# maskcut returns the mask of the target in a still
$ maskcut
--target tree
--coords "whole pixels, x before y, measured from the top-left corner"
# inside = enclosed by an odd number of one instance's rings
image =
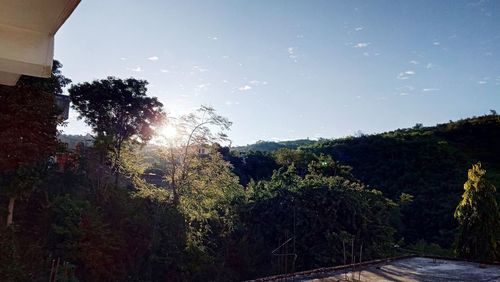
[[[131,78],[123,80],[115,77],[109,77],[105,79],[82,83],[72,86],[69,91],[73,107],[93,130],[97,134],[96,143],[103,146],[103,154],[110,153],[111,167],[115,174],[115,186],[118,186],[118,179],[122,148],[126,142],[138,143],[143,144],[150,140],[154,133],[154,126],[164,120],[163,104],[154,97],[147,97],[147,81]],[[105,155],[101,155],[102,162]]]
[[[228,141],[227,135],[223,132],[228,131],[232,123],[226,118],[220,115],[211,107],[205,106],[201,106],[196,112],[185,115],[176,120],[171,119],[169,126],[174,127],[176,131],[175,137],[165,140],[166,148],[163,153],[167,161],[168,165],[166,169],[166,177],[173,194],[173,204],[178,207],[181,196],[190,185],[189,172],[190,174],[194,160],[213,144],[219,142]],[[213,129],[220,130],[214,134]]]
[[[464,185],[464,192],[461,200],[457,207],[454,215],[460,225],[457,241],[457,251],[460,256],[469,259],[484,261],[494,261],[499,237],[500,219],[500,215],[495,197],[496,188],[485,179],[486,172],[479,163],[475,164],[468,171],[468,179]]]
[[[57,126],[60,122],[57,116],[59,111],[55,103],[54,94],[61,94],[64,86],[71,81],[62,75],[60,70],[62,66],[58,61],[54,61],[51,78],[38,78],[23,76],[17,85],[12,87],[0,86],[0,176],[4,192],[9,198],[7,225],[12,223],[15,201],[29,190],[34,182],[32,175],[36,174],[33,166],[37,163],[46,161],[56,150],[58,145],[57,134]]]
[[[44,91],[48,93],[59,95],[63,94],[63,88],[71,83],[70,79],[64,76],[60,69],[64,66],[58,61],[54,59],[52,66],[52,73],[51,77],[47,78],[43,78],[30,76],[22,76],[19,80],[17,84],[19,86],[26,86],[33,87],[40,90]]]
[[[12,87],[0,86],[0,171],[9,171],[14,170],[23,165],[28,165],[50,156],[55,150],[58,144],[56,136],[57,132],[57,109],[52,95],[34,88],[25,86],[18,86]]]

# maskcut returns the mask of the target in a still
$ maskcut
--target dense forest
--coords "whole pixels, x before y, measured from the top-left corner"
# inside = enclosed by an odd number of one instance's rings
[[[378,134],[319,141],[303,140],[277,143],[265,142],[246,147],[231,148],[226,146],[231,122],[210,107],[203,106],[193,113],[169,120],[160,102],[154,97],[147,97],[147,81],[111,77],[73,85],[69,89],[73,107],[93,131],[92,136],[57,136],[56,126],[62,122],[57,118],[52,95],[71,82],[60,73],[60,64],[56,63],[50,80],[25,81],[16,87],[0,87],[1,160],[0,165],[0,281],[237,281],[282,273],[342,264],[362,251],[362,260],[368,260],[412,253],[462,257],[471,260],[498,261],[499,220],[495,186],[500,185],[500,118],[496,113],[429,127],[421,126]],[[161,122],[176,127],[176,136],[148,146]]]
[[[274,150],[278,146],[268,145],[260,148],[265,152],[239,153],[248,163],[242,167],[238,161],[232,161],[238,175],[245,180],[250,178],[258,180],[271,176],[264,171],[271,171],[277,167],[293,163],[302,170],[306,168],[309,160],[315,156],[322,155],[330,156],[340,163],[351,167],[353,176],[369,186],[381,191],[385,197],[396,201],[404,194],[411,197],[412,201],[401,210],[402,221],[398,227],[399,233],[398,237],[408,243],[414,243],[422,239],[430,243],[436,243],[445,248],[452,247],[457,222],[453,217],[453,212],[460,198],[463,184],[467,179],[466,171],[474,163],[481,161],[488,171],[487,177],[498,186],[500,182],[500,147],[495,140],[500,140],[500,117],[493,110],[491,114],[428,127],[418,124],[412,128],[404,129],[378,134],[330,140],[321,140],[313,144],[287,149],[281,148]],[[256,156],[260,163],[255,163]],[[248,147],[253,149],[255,144]],[[261,169],[267,165],[268,169]],[[249,151],[243,148],[242,152]]]

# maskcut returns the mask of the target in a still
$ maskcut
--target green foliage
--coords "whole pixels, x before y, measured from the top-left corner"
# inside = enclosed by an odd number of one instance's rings
[[[465,181],[463,173],[469,164],[480,159],[490,167],[489,176],[495,182],[500,181],[500,148],[492,141],[500,139],[500,117],[491,115],[462,120],[432,127],[424,127],[416,129],[401,129],[390,132],[362,137],[331,140],[325,140],[300,149],[317,155],[323,154],[332,156],[336,161],[352,167],[352,175],[366,184],[377,188],[388,198],[398,201],[402,192],[413,196],[412,202],[401,208],[401,223],[398,227],[397,239],[403,239],[407,243],[413,244],[422,239],[428,242],[438,244],[446,248],[451,248],[457,225],[453,215],[460,193],[460,188]]]
[[[261,141],[263,140],[258,141],[254,144],[243,146],[235,147],[234,150],[241,152],[272,152],[277,150],[286,148],[291,149],[296,149],[301,146],[310,145],[315,143],[316,141],[308,139],[298,139],[300,140],[284,141]]]
[[[100,147],[104,153],[113,152],[112,163],[113,170],[117,171],[121,157],[121,149],[125,142],[132,142],[144,143],[150,140],[154,133],[154,126],[161,123],[164,119],[165,115],[162,109],[163,105],[158,101],[156,97],[151,98],[146,96],[147,88],[147,82],[144,80],[138,80],[131,78],[124,80],[112,77],[101,80],[96,80],[91,83],[86,82],[74,85],[69,89],[71,100],[74,108],[97,135],[96,140],[96,146]]]
[[[440,246],[437,244],[433,243],[429,243],[424,240],[420,240],[414,244],[409,245],[408,248],[410,250],[414,253],[421,255],[428,256],[428,255],[446,257],[453,257],[455,256],[453,250],[449,249],[445,249]]]
[[[241,210],[242,229],[240,233],[245,235],[245,244],[259,247],[245,250],[251,259],[247,268],[253,270],[248,274],[257,273],[274,274],[278,269],[277,258],[272,256],[271,251],[295,234],[295,246],[288,245],[287,252],[297,252],[296,270],[307,269],[343,263],[342,241],[346,234],[355,239],[356,249],[363,243],[365,260],[391,255],[394,229],[390,226],[389,219],[395,205],[378,193],[365,190],[363,185],[338,176],[326,176],[315,174],[308,174],[303,178],[296,174],[294,167],[276,171],[271,180],[258,182],[249,188],[248,204]]]
[[[476,163],[468,172],[468,179],[464,185],[464,191],[462,198],[455,211],[455,217],[458,221],[460,225],[457,241],[457,251],[460,256],[468,259],[484,261],[494,261],[500,238],[500,212],[495,197],[496,188],[485,179],[486,170],[482,168],[481,163]]]
[[[0,248],[1,252],[0,261],[0,280],[3,281],[10,282],[25,281],[27,278],[24,272],[23,264],[21,262],[21,258],[19,252],[18,240],[16,239],[14,227],[12,226],[6,228],[0,228]]]
[[[162,109],[162,104],[155,98],[146,97],[146,89],[147,82],[143,80],[138,80],[131,78],[124,80],[112,77],[106,79],[74,85],[69,89],[72,105],[80,114],[87,124],[101,137],[111,137],[114,142],[118,142],[127,140],[133,137],[140,141],[147,141],[153,136],[153,130],[152,126],[161,121],[164,117]]]
[[[55,104],[53,95],[35,88],[26,86],[18,86],[12,87],[4,86],[0,86],[0,173],[9,170],[14,170],[23,165],[29,165],[45,159],[55,152],[58,144],[56,136],[58,123],[57,114],[58,111]]]

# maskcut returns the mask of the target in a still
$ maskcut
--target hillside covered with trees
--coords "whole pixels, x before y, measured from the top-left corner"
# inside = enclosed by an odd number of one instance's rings
[[[310,160],[319,155],[329,156],[340,164],[348,166],[353,176],[369,186],[382,192],[384,196],[395,201],[405,198],[409,203],[401,208],[401,218],[397,226],[398,231],[397,240],[402,239],[407,243],[415,243],[421,240],[431,243],[435,243],[445,248],[452,248],[457,224],[453,216],[453,212],[460,198],[463,184],[467,179],[466,171],[472,164],[481,161],[488,172],[487,176],[496,186],[500,185],[500,146],[496,143],[500,138],[500,116],[493,111],[488,115],[470,118],[429,127],[418,124],[414,128],[400,129],[385,133],[329,140],[324,139],[308,145],[256,152],[243,148],[240,153],[236,152],[232,155],[240,157],[231,160],[235,167],[235,171],[244,182],[251,178],[255,181],[271,176],[264,171],[270,171],[278,167],[293,164],[301,171],[305,171]]]

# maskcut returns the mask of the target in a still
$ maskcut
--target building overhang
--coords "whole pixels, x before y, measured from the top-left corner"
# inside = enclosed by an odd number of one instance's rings
[[[0,0],[0,84],[11,85],[15,85],[21,75],[27,75],[39,77],[50,77],[52,68],[54,49],[54,35],[78,5],[81,0]]]

